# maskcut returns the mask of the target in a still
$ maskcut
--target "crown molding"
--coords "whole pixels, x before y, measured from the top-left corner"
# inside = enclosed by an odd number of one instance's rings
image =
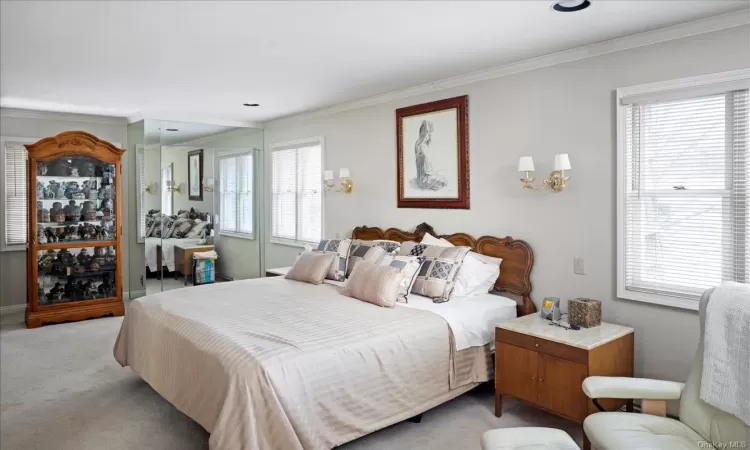
[[[144,120],[151,120],[173,122],[198,123],[204,124],[244,128],[263,128],[262,124],[257,122],[228,119],[222,119],[208,116],[191,114],[160,113],[145,115],[139,112],[129,116],[126,119],[128,123],[132,123]]]
[[[222,131],[187,141],[181,142],[174,144],[169,145],[171,146],[189,146],[202,145],[204,144],[220,138],[229,137],[240,134],[248,130],[261,128],[259,127],[244,126],[246,127],[240,127],[230,130]]]
[[[470,73],[383,94],[319,109],[270,120],[263,123],[265,128],[276,127],[385,103],[397,100],[498,78],[505,76],[603,55],[697,35],[750,24],[750,9],[743,10],[679,24],[591,44],[516,62],[497,67]]]
[[[94,115],[70,113],[12,108],[0,108],[0,116],[5,117],[10,117],[27,119],[50,120],[68,121],[90,123],[117,125],[127,125],[127,119],[123,117],[102,116]]]

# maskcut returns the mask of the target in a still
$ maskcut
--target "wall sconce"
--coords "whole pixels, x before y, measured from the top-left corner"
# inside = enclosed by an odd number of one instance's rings
[[[154,182],[155,183],[147,183],[144,189],[145,192],[151,194],[155,194],[158,190],[158,183]]]
[[[176,192],[182,194],[182,190],[181,185],[174,182],[173,180],[170,180],[166,182],[166,188],[168,192]]]
[[[213,192],[214,190],[214,178],[205,178],[202,183],[204,192]]]
[[[348,168],[342,168],[339,170],[340,188],[335,190],[339,192],[351,193],[353,189],[353,183],[350,178],[350,174]],[[327,191],[329,191],[335,186],[334,175],[333,170],[324,170],[324,183]]]
[[[560,192],[565,188],[570,177],[565,177],[565,170],[571,170],[568,154],[556,154],[554,160],[554,165],[553,170],[548,178],[543,180],[543,185],[540,187],[534,187],[532,183],[536,180],[529,173],[535,171],[534,167],[533,158],[529,156],[524,156],[519,159],[518,170],[524,173],[524,178],[519,179],[522,183],[523,188],[535,190],[540,190],[548,187],[554,192]]]

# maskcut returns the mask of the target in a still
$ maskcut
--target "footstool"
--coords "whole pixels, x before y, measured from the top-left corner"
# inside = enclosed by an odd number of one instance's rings
[[[566,432],[557,429],[538,427],[524,427],[522,428],[511,428],[488,430],[482,437],[481,442],[483,450],[580,450],[576,443]]]

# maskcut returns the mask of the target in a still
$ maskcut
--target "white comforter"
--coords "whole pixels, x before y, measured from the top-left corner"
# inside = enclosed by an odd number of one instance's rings
[[[382,308],[341,295],[337,287],[296,282],[277,277],[231,282],[168,291],[134,300],[129,306],[113,352],[118,362],[133,369],[161,395],[211,433],[210,449],[327,449],[421,413],[487,380],[491,365],[483,347],[456,354],[449,327],[439,315],[413,308]]]
[[[195,245],[199,240],[198,238],[186,239],[179,239],[173,238],[163,239],[155,237],[147,237],[145,241],[145,256],[147,267],[153,272],[160,270],[157,259],[157,247],[161,244],[162,252],[162,265],[167,267],[169,271],[175,271],[174,248],[175,244],[188,245]]]

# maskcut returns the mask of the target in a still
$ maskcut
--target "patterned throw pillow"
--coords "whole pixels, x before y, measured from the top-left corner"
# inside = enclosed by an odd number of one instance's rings
[[[161,238],[162,236],[162,222],[163,218],[161,217],[156,217],[152,225],[147,234],[147,236],[152,237],[157,237]]]
[[[351,245],[351,252],[347,264],[346,277],[348,278],[352,272],[355,266],[358,262],[363,260],[378,264],[386,254],[386,251],[382,247],[373,245],[369,242]]]
[[[373,242],[376,246],[381,247],[385,250],[388,255],[394,256],[398,255],[401,246],[400,242],[389,240],[374,240]]]
[[[421,266],[424,261],[424,257],[414,256],[396,256],[389,260],[388,264],[384,264],[382,260],[380,265],[387,265],[393,268],[399,269],[404,276],[400,284],[398,292],[398,297],[397,301],[401,302],[408,303],[408,295],[415,280],[417,274]]]
[[[448,301],[455,285],[455,279],[464,259],[470,250],[470,247],[443,247],[407,242],[402,245],[399,255],[421,256],[425,258],[415,279],[411,292],[432,298],[434,302],[439,303]]]
[[[318,247],[313,250],[317,252],[330,253],[335,255],[328,273],[325,278],[336,281],[344,281],[347,273],[347,262],[352,241],[352,239],[346,239],[322,240],[318,243]]]
[[[162,236],[164,239],[171,238],[176,220],[176,216],[167,216],[162,219]]]
[[[192,228],[185,234],[185,238],[196,238],[200,236],[202,231],[209,225],[208,222],[202,221],[199,219],[189,219],[193,220],[194,224]]]
[[[194,220],[187,218],[178,218],[175,222],[173,232],[171,237],[179,239],[185,238],[187,234],[195,224]]]

